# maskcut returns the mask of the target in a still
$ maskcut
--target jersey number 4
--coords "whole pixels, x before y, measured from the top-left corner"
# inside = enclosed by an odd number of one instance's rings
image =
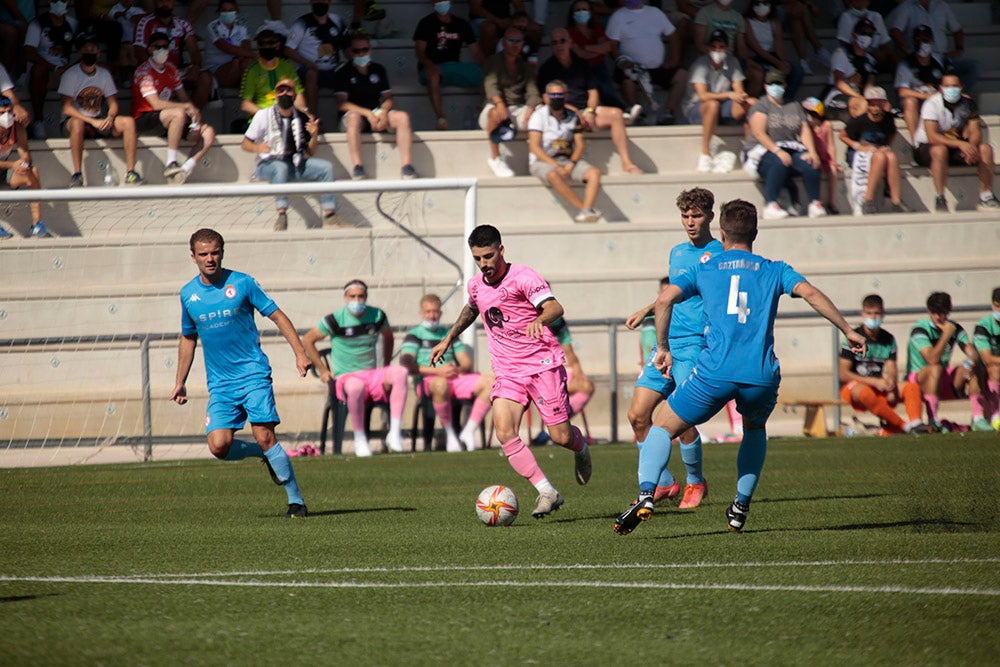
[[[732,275],[731,279],[728,299],[727,314],[732,315],[737,315],[738,323],[742,324],[746,323],[750,311],[747,304],[748,298],[748,293],[744,291],[739,291],[740,275]]]

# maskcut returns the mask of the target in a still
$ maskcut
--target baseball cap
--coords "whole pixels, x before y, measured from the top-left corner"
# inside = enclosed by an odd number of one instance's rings
[[[885,89],[879,86],[869,86],[864,93],[864,98],[867,100],[871,100],[884,101],[888,99]]]
[[[297,84],[296,80],[289,77],[284,77],[278,81],[275,85],[274,90],[283,87],[288,87],[293,90],[297,90]]]
[[[509,119],[503,122],[494,129],[490,134],[490,140],[494,143],[501,143],[510,141],[514,139],[516,135],[516,130]]]
[[[170,44],[171,40],[168,33],[159,31],[152,34],[149,39],[147,44],[151,45],[156,42],[160,41],[164,41]]]
[[[853,30],[854,34],[859,34],[874,35],[876,31],[876,26],[869,18],[861,18],[856,23]]]
[[[802,101],[801,104],[804,110],[814,114],[823,119],[825,110],[823,104],[817,97],[809,97]]]
[[[711,32],[708,42],[710,44],[716,42],[722,42],[728,46],[729,42],[729,38],[727,33],[723,30],[717,29]]]
[[[778,68],[770,68],[765,77],[765,84],[779,83],[784,84],[786,83],[786,77]]]
[[[922,24],[913,29],[913,42],[934,41],[933,29],[927,24]]]

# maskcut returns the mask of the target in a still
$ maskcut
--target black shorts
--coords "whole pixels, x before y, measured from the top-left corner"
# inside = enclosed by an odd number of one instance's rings
[[[672,80],[679,68],[664,68],[663,66],[647,70],[653,84],[667,90],[671,86]],[[624,71],[620,68],[616,67],[613,74],[614,81],[620,85],[626,78]]]
[[[160,111],[152,111],[143,113],[135,119],[137,134],[163,137],[167,137],[167,130],[160,118]],[[182,139],[187,139],[190,129],[190,123],[186,121],[184,127],[182,134]]]
[[[931,163],[930,153],[931,145],[926,143],[917,145],[913,150],[914,161],[919,165],[925,167],[929,167]],[[948,164],[952,166],[967,166],[963,156],[962,151],[956,148],[948,148]]]

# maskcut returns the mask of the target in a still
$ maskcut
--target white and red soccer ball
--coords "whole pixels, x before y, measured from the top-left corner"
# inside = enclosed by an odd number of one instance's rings
[[[515,493],[511,488],[501,485],[492,485],[482,490],[477,499],[476,506],[476,512],[481,521],[488,526],[507,526],[514,522],[518,514],[518,500]]]

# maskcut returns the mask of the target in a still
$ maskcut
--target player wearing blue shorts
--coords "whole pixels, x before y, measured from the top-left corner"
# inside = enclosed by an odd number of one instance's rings
[[[659,475],[669,462],[671,436],[708,419],[733,398],[744,419],[745,430],[737,457],[737,494],[726,512],[729,530],[743,529],[766,455],[766,422],[775,405],[781,373],[774,351],[773,331],[779,297],[784,293],[801,298],[842,332],[856,353],[866,350],[865,338],[853,330],[830,299],[784,262],[769,260],[751,252],[757,233],[757,210],[750,202],[735,200],[722,205],[720,223],[724,252],[675,280],[660,294],[655,305],[658,351],[654,364],[665,372],[672,368],[672,342],[668,337],[674,304],[700,294],[707,322],[705,349],[700,353],[689,377],[676,388],[656,417],[639,455],[639,500],[615,519],[614,531],[625,536],[653,515],[653,496]]]
[[[181,289],[182,333],[179,344],[176,385],[170,399],[182,405],[187,402],[186,382],[200,337],[202,344],[209,394],[206,422],[207,441],[211,452],[216,458],[233,461],[255,456],[263,460],[274,482],[284,487],[288,498],[287,518],[307,516],[308,511],[300,492],[289,457],[276,439],[275,427],[280,421],[275,405],[269,361],[261,348],[254,318],[255,309],[274,322],[293,350],[299,375],[304,377],[311,365],[293,324],[250,275],[222,268],[224,239],[212,229],[199,229],[189,239],[192,257],[200,273]],[[234,432],[241,429],[250,420],[255,443],[234,439]]]

